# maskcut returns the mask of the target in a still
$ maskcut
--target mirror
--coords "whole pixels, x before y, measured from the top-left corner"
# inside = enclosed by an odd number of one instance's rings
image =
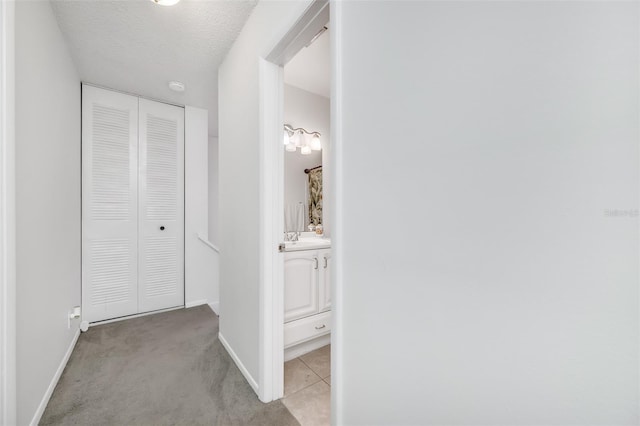
[[[311,225],[315,226],[323,223],[323,188],[322,165],[322,152],[314,151],[309,155],[303,155],[299,152],[285,152],[284,181],[284,232],[308,232]]]

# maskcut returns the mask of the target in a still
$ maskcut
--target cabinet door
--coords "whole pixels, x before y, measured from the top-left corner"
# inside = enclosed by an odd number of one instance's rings
[[[139,122],[139,235],[138,245],[139,249],[138,307],[140,312],[144,312],[184,305],[184,109],[176,106],[140,99]]]
[[[284,320],[287,322],[318,313],[318,281],[319,263],[317,252],[313,251],[302,251],[285,253],[284,260]]]
[[[319,307],[320,312],[331,310],[331,249],[321,250],[319,254],[320,270],[319,297]]]
[[[82,320],[93,322],[137,313],[137,216],[138,138],[138,98],[132,96],[84,85],[82,90]]]

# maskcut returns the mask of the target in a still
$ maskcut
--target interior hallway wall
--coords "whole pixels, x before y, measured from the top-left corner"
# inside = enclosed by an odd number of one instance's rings
[[[316,131],[321,133],[322,152],[314,151],[309,155],[302,155],[299,148],[294,152],[285,152],[284,187],[284,201],[285,205],[302,202],[305,207],[305,226],[309,224],[307,198],[308,175],[304,173],[304,169],[323,165],[323,228],[326,235],[330,234],[328,227],[329,217],[327,204],[329,188],[327,182],[330,171],[329,156],[328,152],[330,148],[330,100],[324,97],[290,85],[284,84],[284,123],[290,124],[295,128],[302,127],[309,131]]]
[[[640,28],[638,2],[546,2],[534,1],[498,2],[336,1],[330,28],[338,41],[342,138],[335,140],[341,160],[336,245],[342,321],[338,323],[341,338],[335,348],[341,369],[331,388],[338,396],[338,424],[355,425],[417,424],[426,425],[626,425],[639,424],[638,215],[639,202]]]
[[[219,246],[219,171],[219,146],[217,137],[209,137],[208,140],[208,238],[214,245]]]
[[[211,305],[216,313],[219,300],[219,254],[210,248],[200,239],[209,240],[209,199],[211,191],[209,187],[209,161],[208,110],[185,105],[184,113],[185,119],[185,290],[185,306],[190,307],[206,303]]]
[[[15,212],[15,2],[0,2],[0,155],[0,220],[4,229],[0,229],[0,271],[0,291],[2,295],[0,302],[0,379],[0,423],[10,425],[16,423],[16,317],[15,313],[16,303],[16,286],[15,227],[16,221]]]
[[[48,1],[17,1],[16,6],[16,179],[17,329],[17,424],[27,424],[32,421],[46,392],[78,329],[77,321],[73,321],[68,329],[67,317],[71,307],[80,305],[81,220],[80,213],[80,187],[81,183],[80,158],[80,81]]]
[[[267,55],[309,5],[309,0],[295,2],[287,1],[263,1],[258,3],[226,57],[219,70],[219,158],[220,272],[220,335],[244,369],[255,389],[259,370],[259,266],[260,174],[259,155],[260,151],[259,100],[259,59]]]

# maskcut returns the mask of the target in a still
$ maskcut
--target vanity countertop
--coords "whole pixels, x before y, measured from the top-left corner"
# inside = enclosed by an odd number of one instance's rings
[[[285,252],[322,249],[329,248],[331,247],[331,240],[327,238],[318,237],[312,236],[311,237],[301,236],[298,241],[285,241]]]

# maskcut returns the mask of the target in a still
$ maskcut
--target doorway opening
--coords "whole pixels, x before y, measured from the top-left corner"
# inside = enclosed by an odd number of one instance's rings
[[[331,227],[328,213],[331,203],[331,192],[328,183],[331,169],[330,106],[330,22],[326,23],[312,38],[284,67],[283,104],[284,179],[282,183],[284,190],[284,249],[283,258],[284,312],[284,404],[303,425],[309,421],[314,424],[330,424],[331,345]]]
[[[260,304],[261,308],[260,353],[260,399],[265,402],[283,398],[293,398],[296,393],[313,387],[324,388],[323,397],[330,412],[330,399],[336,392],[331,386],[337,376],[336,365],[330,365],[331,353],[335,353],[334,310],[340,306],[335,297],[334,270],[332,260],[334,231],[331,221],[335,207],[332,179],[335,173],[332,145],[333,123],[336,112],[334,99],[335,83],[330,80],[333,70],[331,49],[333,44],[328,0],[314,1],[260,65],[261,182],[261,267]],[[321,60],[318,50],[325,52]],[[287,365],[287,379],[285,379],[285,361]],[[321,361],[322,367],[313,361]],[[329,412],[325,421],[329,423]]]

